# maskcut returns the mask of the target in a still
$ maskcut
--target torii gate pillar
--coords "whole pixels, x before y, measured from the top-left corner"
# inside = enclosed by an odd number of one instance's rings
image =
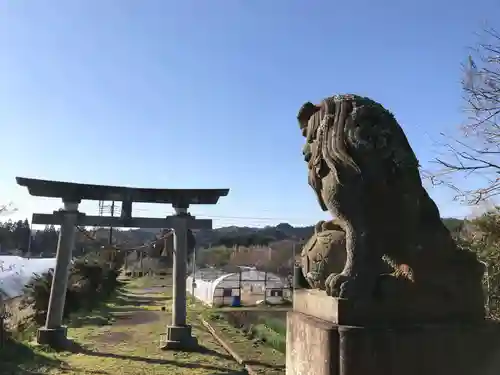
[[[55,348],[58,347],[63,347],[66,341],[66,333],[67,329],[63,324],[63,318],[70,265],[72,257],[72,253],[75,242],[75,236],[76,226],[79,214],[78,209],[79,201],[71,201],[63,200],[64,205],[64,209],[54,212],[55,216],[60,216],[62,220],[57,247],[56,258],[56,264],[54,269],[46,320],[46,325],[37,330],[37,342],[40,344],[45,344]]]
[[[172,320],[171,325],[166,326],[166,333],[161,337],[160,348],[164,350],[194,350],[198,345],[196,337],[192,336],[191,326],[187,325],[186,318],[186,304],[187,300],[186,295],[187,259],[188,245],[188,229],[198,229],[196,223],[188,213],[186,208],[175,208],[176,216],[170,218],[175,218],[173,229],[174,229],[173,273],[173,283]]]

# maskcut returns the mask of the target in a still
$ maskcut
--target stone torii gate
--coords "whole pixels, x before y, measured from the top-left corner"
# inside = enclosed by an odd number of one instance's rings
[[[164,228],[174,229],[173,290],[172,321],[166,328],[166,335],[162,335],[160,347],[164,349],[191,349],[197,345],[197,339],[191,335],[191,327],[186,324],[186,284],[187,238],[188,229],[212,229],[212,221],[207,219],[197,219],[188,213],[189,206],[193,204],[216,204],[221,196],[227,196],[229,189],[156,189],[84,184],[16,177],[17,184],[27,188],[31,196],[58,198],[62,199],[64,208],[51,214],[33,213],[32,224],[52,225],[60,225],[60,229],[54,274],[45,326],[37,331],[37,343],[56,347],[64,347],[67,341],[67,328],[62,325],[63,314],[70,266],[75,239],[76,226]],[[78,206],[82,200],[113,201],[122,201],[121,217],[88,216],[78,211]],[[134,203],[159,203],[170,204],[174,207],[176,214],[165,218],[132,218],[132,204]]]

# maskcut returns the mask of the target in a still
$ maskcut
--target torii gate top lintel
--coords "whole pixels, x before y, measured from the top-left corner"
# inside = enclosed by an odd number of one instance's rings
[[[212,221],[208,219],[199,219],[187,214],[187,210],[191,204],[216,204],[221,196],[225,196],[229,193],[229,189],[164,189],[138,188],[87,184],[16,177],[17,184],[27,187],[30,195],[39,197],[60,198],[65,202],[65,207],[76,206],[83,200],[122,201],[121,217],[89,216],[79,213],[75,223],[84,226],[119,227],[172,228],[176,222],[174,217],[157,218],[132,217],[132,203],[158,203],[171,204],[176,210],[177,217],[185,215],[189,229],[212,229]],[[63,221],[61,214],[56,212],[52,214],[33,213],[32,223],[44,225],[50,224],[61,225]],[[75,208],[64,208],[71,210]]]
[[[230,189],[175,189],[141,188],[88,184],[36,179],[32,178],[16,177],[17,185],[27,187],[30,195],[39,197],[60,198],[66,201],[73,201],[78,202],[82,200],[116,201],[140,203],[158,203],[171,204],[175,207],[187,208],[192,204],[217,204],[220,197],[228,195]]]

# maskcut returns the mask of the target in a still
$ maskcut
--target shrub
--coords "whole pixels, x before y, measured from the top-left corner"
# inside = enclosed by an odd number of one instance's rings
[[[116,288],[118,284],[117,279],[120,271],[118,264],[86,259],[75,261],[71,268],[68,283],[66,294],[65,306],[63,318],[68,318],[71,313],[83,309],[88,310],[94,308],[97,302],[110,295]],[[40,326],[45,323],[48,307],[53,275],[51,271],[39,275],[35,275],[25,287],[22,305],[23,308],[30,308],[33,312],[30,319]]]
[[[39,325],[44,324],[48,308],[51,287],[52,283],[53,275],[51,271],[40,274],[35,274],[25,287],[21,307],[24,308],[31,308],[33,312],[32,319]]]
[[[71,273],[78,278],[83,279],[88,281],[88,287],[92,290],[100,292],[102,287],[104,273],[103,264],[100,264],[96,261],[92,262],[87,260],[81,260],[74,263]]]
[[[3,345],[7,338],[7,334],[5,324],[6,314],[6,310],[1,294],[0,295],[0,347],[3,346]]]
[[[460,247],[467,248],[473,251],[478,255],[479,259],[487,265],[487,274],[484,280],[484,289],[487,295],[487,307],[490,318],[496,319],[500,319],[500,207],[497,207],[472,220],[468,221],[456,240]]]

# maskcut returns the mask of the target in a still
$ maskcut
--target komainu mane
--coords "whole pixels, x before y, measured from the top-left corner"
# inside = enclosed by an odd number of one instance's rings
[[[354,95],[340,95],[327,98],[317,105],[308,102],[302,106],[298,115],[299,124],[306,141],[303,152],[309,171],[309,183],[315,192],[321,208],[336,218],[335,225],[328,229],[335,240],[336,246],[318,243],[322,250],[314,252],[315,239],[303,253],[303,257],[313,254],[305,263],[304,274],[310,286],[325,289],[328,295],[359,301],[384,301],[397,299],[418,314],[433,310],[449,310],[451,314],[470,317],[484,317],[484,309],[482,288],[483,266],[473,253],[458,248],[442,221],[437,207],[422,185],[418,161],[402,129],[393,115],[378,103],[368,98]],[[332,251],[344,251],[345,264],[339,273],[331,263],[328,273],[321,266],[315,267],[310,263],[327,264]],[[346,240],[339,242],[339,232]],[[309,272],[317,268],[322,272]],[[345,249],[339,249],[340,242]],[[317,229],[315,236],[322,231]]]

